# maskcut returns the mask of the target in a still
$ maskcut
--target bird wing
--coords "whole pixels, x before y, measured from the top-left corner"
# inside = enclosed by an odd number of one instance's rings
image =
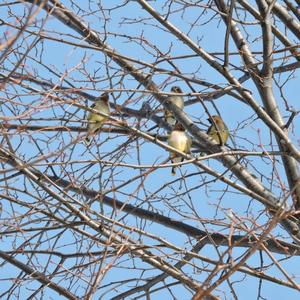
[[[215,141],[220,145],[226,143],[229,136],[229,132],[225,124],[223,125],[217,124],[219,128],[219,135],[215,126],[213,125],[210,126],[207,132],[208,135]],[[221,137],[221,141],[220,139]]]
[[[192,140],[190,136],[186,135],[187,139],[187,140],[186,146],[185,153],[190,153],[191,148],[192,144]]]

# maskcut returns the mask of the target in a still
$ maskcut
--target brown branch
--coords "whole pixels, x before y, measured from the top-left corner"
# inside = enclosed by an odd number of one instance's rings
[[[35,270],[31,268],[27,265],[19,261],[10,255],[0,250],[0,257],[4,260],[15,266],[24,272],[40,282],[44,285],[47,286],[59,294],[62,295],[68,299],[76,300],[80,299],[74,295],[69,291],[53,282],[47,278],[44,274]]]

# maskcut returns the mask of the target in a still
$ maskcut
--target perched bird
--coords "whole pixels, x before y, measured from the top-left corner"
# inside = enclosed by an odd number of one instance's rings
[[[191,138],[185,133],[185,129],[182,124],[177,122],[175,126],[168,139],[168,145],[173,147],[182,152],[186,153],[190,153],[190,150],[192,142]],[[173,164],[174,163],[182,162],[184,159],[183,157],[179,156],[175,153],[170,152],[170,158]],[[174,166],[171,173],[173,176],[176,175],[176,167]]]
[[[87,135],[85,139],[88,144],[90,141],[90,136],[100,129],[105,121],[107,120],[110,114],[109,98],[109,94],[105,91],[96,101],[96,102],[91,105],[91,108],[107,115],[109,115],[108,116],[104,116],[90,111],[87,117],[88,122],[87,129]]]
[[[223,120],[222,120],[220,116],[216,115],[215,115],[211,117],[213,119],[207,119],[211,124],[211,125],[207,131],[207,134],[215,141],[221,146],[225,144],[227,141],[229,136],[229,132],[227,127]]]
[[[182,96],[177,95],[173,95],[168,97],[168,100],[182,110],[184,106],[184,101]],[[172,112],[166,109],[164,110],[164,114],[166,122],[172,126],[175,125],[176,121],[176,120]],[[171,89],[171,92],[176,93],[182,93],[182,92],[181,88],[177,86],[173,86]]]

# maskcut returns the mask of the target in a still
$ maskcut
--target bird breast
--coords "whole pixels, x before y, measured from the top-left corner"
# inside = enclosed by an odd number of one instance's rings
[[[108,105],[106,103],[100,102],[101,103],[97,102],[94,108],[94,109],[100,112],[108,115],[110,114],[110,110]],[[103,116],[99,114],[94,113],[90,113],[89,118],[92,121],[97,122],[101,122],[106,120],[108,118],[105,116]]]
[[[169,99],[172,103],[178,107],[178,108],[183,109],[184,105],[184,101],[182,97],[180,96],[171,96]]]
[[[170,136],[168,141],[170,146],[174,147],[175,148],[180,151],[185,152],[187,147],[187,145],[189,142],[187,135],[186,136],[185,132],[177,131],[173,131]]]

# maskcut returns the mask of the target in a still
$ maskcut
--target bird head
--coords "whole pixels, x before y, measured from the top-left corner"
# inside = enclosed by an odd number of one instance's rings
[[[171,89],[171,92],[178,93],[182,93],[182,92],[181,88],[177,86],[173,86]]]
[[[185,129],[181,123],[179,122],[178,121],[175,125],[174,130],[179,131],[185,131]]]
[[[107,92],[105,92],[101,94],[100,99],[101,100],[105,102],[108,102],[109,100],[109,93]]]
[[[207,119],[211,124],[213,123],[212,120],[216,123],[218,123],[222,122],[222,118],[221,120],[220,116],[216,115],[212,115],[214,116],[210,116],[212,117]]]

